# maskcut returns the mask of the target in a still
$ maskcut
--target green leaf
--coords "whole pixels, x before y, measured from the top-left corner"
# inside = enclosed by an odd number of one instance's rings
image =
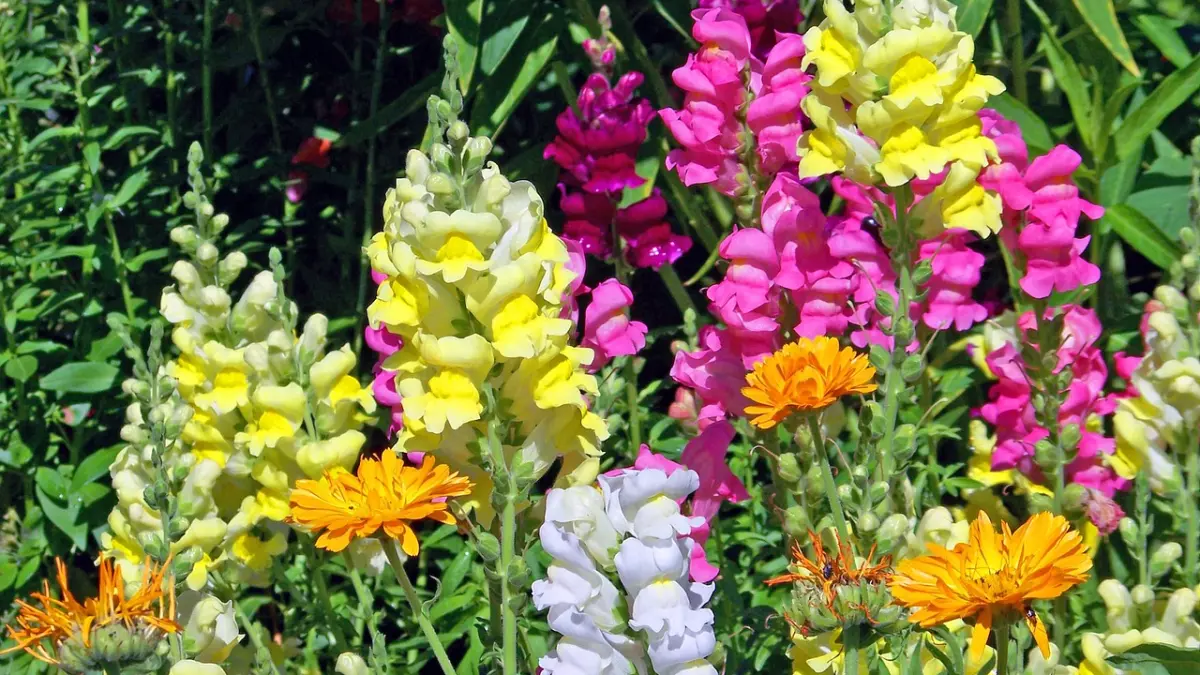
[[[1066,95],[1078,133],[1086,141],[1091,141],[1091,100],[1088,94],[1086,85],[1087,81],[1080,72],[1077,64],[1055,34],[1055,26],[1041,8],[1032,0],[1027,0],[1027,4],[1043,26],[1042,45],[1055,79]]]
[[[108,475],[109,468],[120,449],[115,447],[94,452],[79,463],[72,477],[70,488],[72,494],[79,491],[86,485],[93,482],[102,477]]]
[[[1128,116],[1115,134],[1118,157],[1124,158],[1138,148],[1155,129],[1177,108],[1188,101],[1195,92],[1200,89],[1200,56],[1196,56],[1185,68],[1176,71],[1164,79],[1136,110]]]
[[[1200,649],[1195,648],[1187,649],[1160,643],[1141,644],[1120,654],[1109,657],[1108,663],[1118,668],[1133,670],[1144,675],[1194,675],[1200,659]]]
[[[117,130],[103,145],[103,150],[111,150],[117,148],[121,143],[127,139],[139,136],[149,135],[158,136],[160,131],[151,127],[143,126],[128,126]]]
[[[38,363],[36,358],[31,355],[20,355],[7,361],[4,365],[4,372],[6,376],[18,382],[25,382],[36,372]]]
[[[1156,14],[1140,14],[1135,17],[1134,21],[1142,32],[1159,50],[1165,58],[1178,68],[1185,68],[1192,58],[1191,51],[1178,32],[1179,22],[1164,16]]]
[[[1042,154],[1054,146],[1054,139],[1048,125],[1037,114],[1018,99],[1006,93],[989,98],[987,105],[1019,125],[1027,145],[1029,149],[1037,154]]]
[[[96,393],[108,390],[113,384],[119,369],[106,363],[83,362],[72,362],[61,366],[40,379],[39,383],[40,389],[62,393]]]
[[[78,502],[67,508],[62,507],[52,498],[44,492],[41,486],[36,486],[35,491],[37,499],[48,520],[57,528],[70,538],[76,549],[82,550],[86,549],[88,528],[86,523],[77,522],[80,510]]]
[[[447,28],[457,45],[460,70],[460,81],[461,91],[465,95],[469,89],[478,61],[482,27],[483,0],[447,0],[444,4]]]
[[[25,152],[31,152],[43,144],[56,138],[63,137],[72,137],[79,134],[79,128],[73,127],[52,127],[43,131],[33,138],[25,147]]]
[[[494,134],[506,121],[518,104],[535,84],[554,52],[559,35],[561,16],[547,13],[527,40],[522,40],[521,45],[524,49],[511,52],[495,75],[487,80],[472,108],[472,127],[486,135]]]
[[[1073,0],[1076,7],[1097,38],[1123,67],[1135,76],[1140,76],[1141,72],[1134,60],[1131,50],[1119,24],[1112,0]]]
[[[993,0],[952,0],[958,8],[956,15],[958,29],[964,31],[977,39],[985,25],[993,4]]]
[[[100,147],[96,142],[91,142],[83,147],[83,155],[88,167],[90,173],[94,175],[98,173],[100,165]]]
[[[400,96],[377,110],[375,115],[352,126],[337,142],[338,147],[352,146],[367,140],[385,131],[387,128],[419,110],[423,110],[429,96],[438,91],[442,77],[440,71],[431,74],[417,83],[411,86]]]
[[[35,482],[38,488],[42,490],[49,496],[59,501],[66,502],[69,494],[69,484],[65,477],[57,471],[45,466],[37,467],[35,474]]]
[[[487,25],[495,27],[483,41],[479,59],[480,68],[483,74],[489,76],[494,73],[517,42],[529,21],[533,3],[503,2],[497,16],[489,15]]]
[[[1101,222],[1116,231],[1128,244],[1153,263],[1163,269],[1167,269],[1182,256],[1179,246],[1141,212],[1127,204],[1118,204],[1107,209]]]
[[[148,171],[142,170],[134,173],[127,177],[116,194],[112,198],[108,203],[108,206],[113,209],[117,209],[126,203],[144,187],[148,180]]]
[[[690,28],[691,24],[690,13],[692,6],[688,0],[653,0],[654,7],[667,23],[687,41],[690,46],[695,46],[695,42],[686,26]]]

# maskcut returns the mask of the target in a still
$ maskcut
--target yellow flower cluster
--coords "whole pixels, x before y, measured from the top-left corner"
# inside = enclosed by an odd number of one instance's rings
[[[887,13],[879,0],[856,0],[854,12],[847,12],[840,0],[824,1],[825,20],[805,33],[804,67],[815,66],[816,74],[801,105],[813,125],[799,140],[801,178],[841,172],[862,185],[882,181],[892,188],[951,169],[942,183],[925,201],[926,220],[974,230],[982,236],[1000,230],[1000,197],[983,189],[975,180],[984,166],[997,157],[994,143],[983,135],[978,112],[990,97],[1005,89],[998,79],[978,73],[973,63],[974,47],[972,36],[956,29],[954,5],[947,0],[902,0]]]
[[[483,164],[491,144],[484,138],[466,138],[465,125],[457,121],[449,134],[458,149],[435,143],[431,158],[416,150],[408,153],[405,175],[386,196],[383,231],[375,235],[366,251],[374,271],[383,277],[367,313],[371,325],[399,337],[403,347],[382,361],[381,368],[402,398],[403,417],[395,448],[396,452],[429,452],[474,483],[473,493],[459,502],[475,509],[481,522],[490,521],[493,477],[481,464],[479,452],[489,419],[497,423],[506,460],[527,477],[541,476],[562,455],[572,483],[589,484],[597,473],[601,442],[608,434],[604,420],[588,410],[586,395],[596,395],[597,380],[585,371],[593,352],[569,344],[575,325],[572,318],[570,284],[578,275],[568,268],[568,250],[543,219],[543,204],[532,183],[508,181],[493,163]]]
[[[192,414],[176,440],[171,438],[162,462],[168,471],[187,474],[182,491],[176,495],[179,515],[189,524],[181,537],[175,532],[171,553],[194,564],[186,582],[195,590],[205,586],[208,570],[218,564],[229,578],[252,584],[266,583],[272,559],[287,550],[288,495],[298,479],[316,478],[333,467],[352,468],[366,439],[360,429],[375,409],[375,400],[354,376],[357,359],[348,346],[325,352],[326,318],[314,314],[296,336],[296,306],[283,295],[278,278],[267,270],[255,275],[235,304],[227,291],[247,264],[246,256],[234,251],[221,259],[213,241],[229,220],[191,192],[200,228],[176,227],[171,236],[192,258],[177,261],[171,271],[176,284],[164,290],[159,311],[174,327],[170,337],[179,354],[164,367]],[[119,503],[109,517],[110,533],[104,534],[104,550],[126,566],[142,563],[147,542],[162,536],[162,516],[146,503],[145,492],[158,476],[147,435],[138,432],[141,410],[131,405],[126,445],[110,469]]]

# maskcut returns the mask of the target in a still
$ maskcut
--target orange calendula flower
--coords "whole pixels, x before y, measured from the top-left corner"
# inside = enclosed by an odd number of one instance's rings
[[[812,558],[808,557],[798,544],[793,545],[793,565],[799,570],[794,573],[788,573],[766,580],[766,585],[771,586],[786,583],[807,583],[819,588],[829,607],[833,608],[837,593],[837,586],[857,584],[861,582],[872,584],[886,583],[891,577],[891,556],[885,556],[877,562],[872,562],[876,549],[874,545],[859,565],[854,564],[855,557],[848,542],[843,542],[835,532],[836,552],[827,552],[818,534],[810,529],[808,533],[814,553]]]
[[[141,631],[143,636],[152,640],[166,633],[177,633],[182,629],[175,620],[176,610],[173,580],[164,583],[164,573],[169,565],[157,566],[148,561],[144,567],[138,590],[127,597],[121,571],[114,567],[112,559],[103,557],[99,564],[99,580],[97,596],[80,602],[72,593],[67,582],[67,569],[62,560],[56,558],[56,576],[61,598],[51,597],[49,582],[44,580],[42,592],[31,593],[31,601],[17,600],[19,611],[15,619],[16,627],[10,624],[6,628],[9,636],[17,644],[1,651],[0,655],[22,650],[39,660],[52,665],[59,665],[58,648],[66,640],[76,640],[85,648],[91,648],[93,635],[97,630],[120,623],[127,629]]]
[[[875,373],[866,356],[848,347],[843,349],[836,339],[823,336],[812,339],[802,338],[785,346],[757,364],[746,379],[747,385],[741,391],[752,403],[744,408],[753,425],[761,429],[770,429],[795,412],[823,409],[845,395],[853,393],[864,394],[875,391],[877,386],[874,382]]]
[[[931,544],[932,554],[901,562],[891,583],[891,590],[897,604],[917,609],[909,620],[927,628],[957,619],[974,618],[970,652],[973,659],[981,658],[994,622],[1025,620],[1044,657],[1050,657],[1046,628],[1030,605],[1031,601],[1055,598],[1087,579],[1092,563],[1082,539],[1063,517],[1043,512],[1033,516],[1014,532],[1002,521],[1002,532],[997,533],[986,513],[982,511],[971,525],[968,541],[950,550]]]
[[[420,466],[408,466],[393,452],[385,451],[380,459],[363,458],[355,475],[345,471],[327,472],[320,480],[299,480],[291,494],[289,520],[314,532],[322,532],[315,545],[333,552],[343,551],[353,539],[373,536],[381,530],[388,537],[399,541],[404,552],[410,556],[418,554],[419,543],[410,523],[424,519],[455,525],[456,520],[448,509],[447,498],[468,495],[473,485],[468,479],[450,471],[446,465],[435,465],[433,457],[427,454]]]

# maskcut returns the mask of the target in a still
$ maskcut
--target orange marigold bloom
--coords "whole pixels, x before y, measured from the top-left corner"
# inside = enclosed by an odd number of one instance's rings
[[[18,627],[6,626],[9,637],[17,644],[1,651],[1,655],[23,650],[38,660],[58,666],[57,647],[64,641],[77,635],[85,647],[91,647],[91,637],[95,630],[120,622],[130,629],[141,628],[164,633],[178,633],[182,627],[175,621],[176,609],[173,579],[164,583],[164,573],[169,565],[157,566],[148,561],[143,568],[142,578],[137,591],[126,597],[124,581],[120,569],[114,567],[112,559],[103,557],[99,564],[98,596],[79,602],[69,589],[66,565],[56,557],[56,579],[62,598],[51,597],[49,581],[43,581],[43,591],[31,594],[31,602],[16,600],[19,611],[15,621]],[[49,642],[53,649],[48,649],[45,642]]]
[[[899,564],[890,586],[896,603],[916,609],[909,620],[926,628],[974,616],[970,650],[973,659],[981,658],[994,621],[1025,620],[1044,657],[1050,657],[1046,628],[1030,605],[1030,601],[1056,598],[1072,587],[1087,580],[1092,563],[1081,537],[1062,516],[1042,512],[1033,516],[1014,532],[1002,521],[1002,533],[996,532],[987,514],[982,511],[971,525],[968,541],[949,550],[930,543],[932,554],[904,561]]]
[[[424,519],[455,525],[456,520],[448,509],[447,498],[468,495],[473,485],[468,479],[450,471],[446,465],[435,465],[432,455],[426,454],[420,467],[408,466],[393,452],[385,451],[380,459],[363,458],[355,475],[345,471],[327,472],[320,480],[299,480],[291,494],[289,520],[314,532],[322,531],[316,542],[317,546],[333,552],[343,551],[353,539],[374,536],[380,529],[388,537],[398,540],[407,556],[417,555],[420,545],[410,523]]]
[[[746,415],[753,416],[750,423],[761,429],[770,429],[795,412],[823,409],[845,395],[853,393],[864,394],[876,391],[875,370],[869,363],[868,358],[849,347],[842,349],[835,338],[822,336],[813,339],[803,338],[787,345],[756,364],[752,372],[746,376],[747,386],[741,391],[752,403],[745,408]]]
[[[814,553],[810,559],[798,544],[793,544],[793,564],[799,571],[795,573],[788,573],[766,580],[765,585],[772,586],[785,583],[808,583],[820,588],[828,606],[832,608],[837,594],[836,586],[865,582],[873,584],[886,583],[891,577],[891,555],[885,555],[877,562],[871,562],[877,549],[874,544],[857,568],[854,563],[855,558],[849,542],[844,542],[834,533],[836,552],[827,552],[818,534],[810,529],[808,533]]]

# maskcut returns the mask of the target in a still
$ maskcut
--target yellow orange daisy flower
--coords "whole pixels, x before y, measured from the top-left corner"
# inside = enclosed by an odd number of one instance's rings
[[[742,394],[752,402],[744,408],[753,425],[761,429],[770,429],[795,412],[819,410],[829,406],[842,396],[853,393],[864,394],[875,391],[878,386],[874,383],[875,371],[866,356],[848,347],[843,349],[835,338],[822,336],[813,339],[803,338],[788,344],[758,363],[746,377],[747,386],[742,389]]]
[[[366,458],[361,461],[356,474],[343,471],[328,472],[318,480],[299,480],[291,494],[289,520],[313,532],[322,532],[315,543],[318,547],[334,552],[343,551],[353,539],[373,536],[381,530],[387,537],[397,540],[407,555],[417,555],[419,542],[411,526],[412,522],[427,519],[453,525],[457,521],[449,511],[447,498],[469,495],[472,485],[468,479],[450,471],[446,465],[435,464],[433,457],[427,454],[420,466],[407,465],[393,452],[385,451],[380,459]]]
[[[0,655],[24,650],[36,659],[52,665],[59,665],[58,648],[65,641],[75,639],[85,648],[91,648],[93,634],[98,630],[119,623],[131,631],[139,631],[150,643],[164,634],[180,632],[181,627],[175,620],[176,610],[173,580],[164,583],[164,573],[169,565],[157,566],[147,560],[138,589],[126,597],[125,585],[120,568],[115,567],[111,558],[102,558],[99,564],[99,579],[97,596],[80,602],[70,590],[67,579],[67,569],[62,560],[56,558],[56,580],[60,590],[60,598],[51,597],[49,581],[43,581],[43,591],[30,594],[31,601],[17,600],[18,612],[14,625],[6,626],[9,637],[17,643],[13,646],[0,651]]]
[[[1006,523],[1001,523],[1002,531],[998,534],[984,511],[971,524],[968,541],[950,550],[929,543],[932,554],[899,563],[890,585],[896,604],[916,609],[909,620],[927,628],[958,619],[974,618],[974,622],[969,653],[974,660],[981,658],[994,622],[1010,623],[1025,620],[1043,656],[1050,658],[1049,643],[1045,626],[1030,605],[1030,601],[1053,599],[1087,579],[1092,563],[1081,537],[1062,516],[1045,513],[1036,514],[1013,532]]]

